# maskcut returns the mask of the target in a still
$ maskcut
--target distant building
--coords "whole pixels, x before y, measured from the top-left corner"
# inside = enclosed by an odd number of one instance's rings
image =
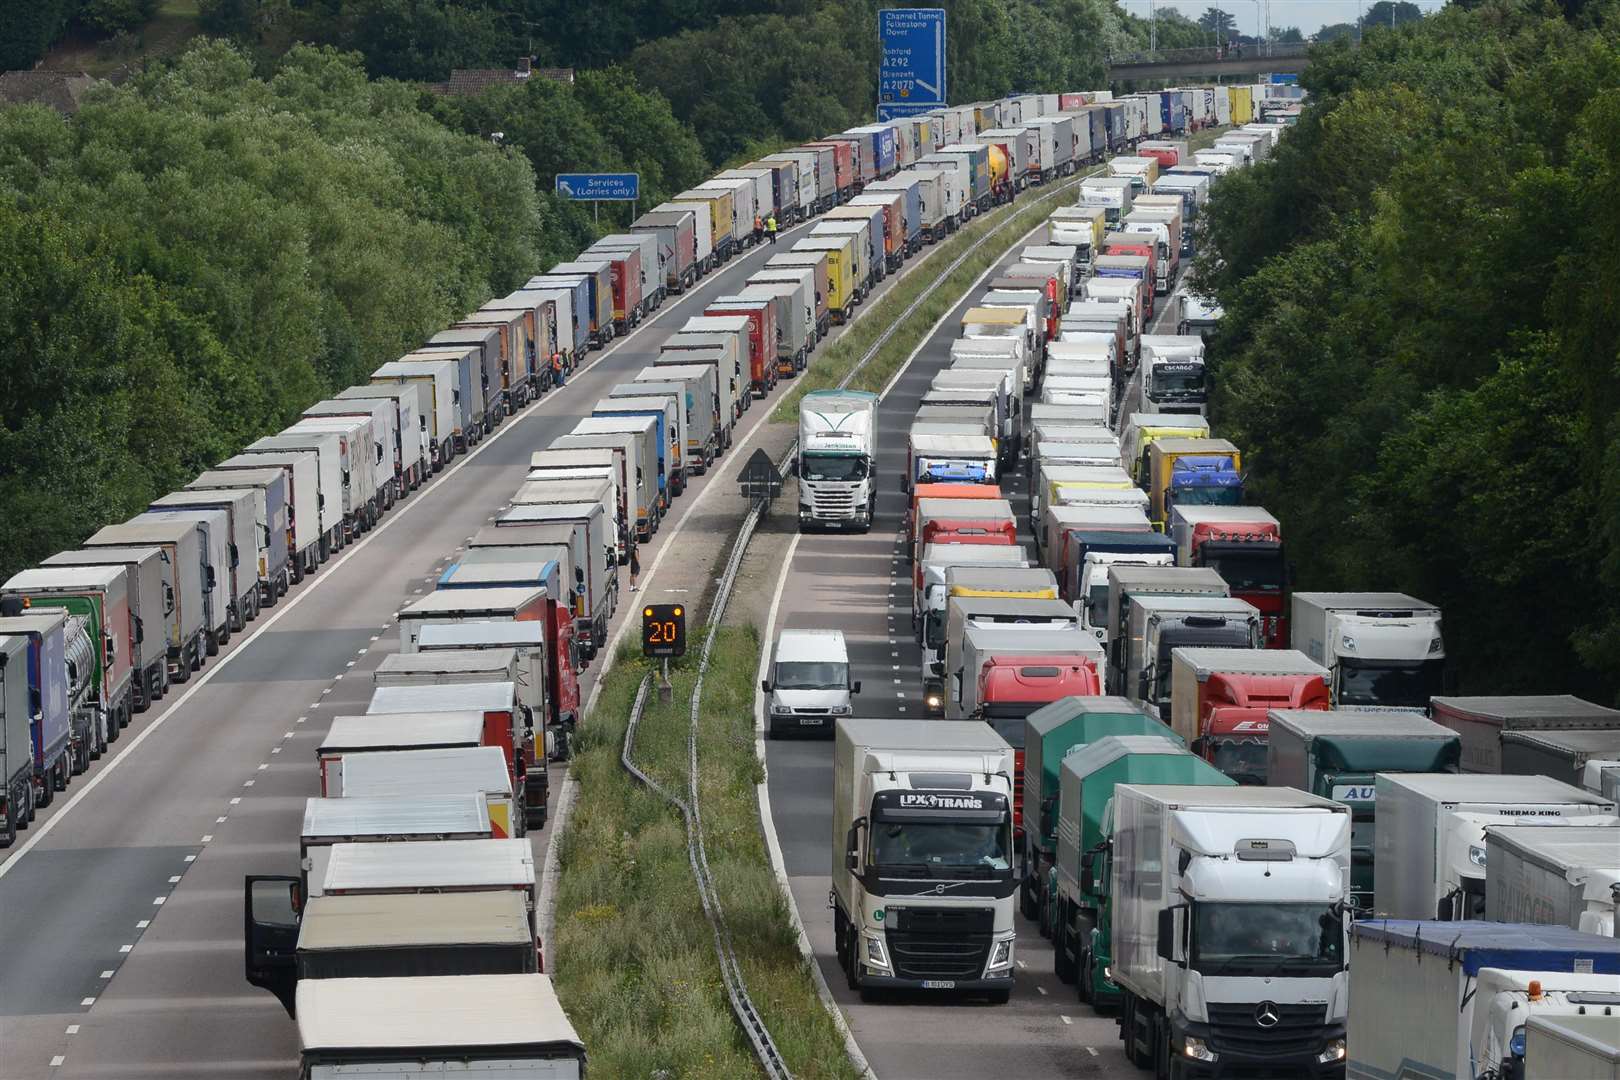
[[[12,71],[0,72],[0,102],[12,104],[35,103],[48,106],[67,116],[77,112],[82,96],[97,80],[82,71],[60,71],[36,69],[28,71]]]
[[[433,91],[444,96],[476,96],[495,86],[525,82],[534,76],[568,85],[574,84],[574,68],[534,68],[530,57],[520,57],[512,69],[453,69],[447,82],[432,85]]]

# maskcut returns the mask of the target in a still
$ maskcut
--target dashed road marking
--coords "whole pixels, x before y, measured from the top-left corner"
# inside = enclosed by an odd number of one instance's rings
[[[1072,1025],[1072,1020],[1069,1016],[1065,1015],[1060,1015],[1061,1021],[1066,1025]]]
[[[138,929],[144,929],[150,926],[150,920],[143,920],[138,921],[136,925]]]
[[[133,950],[134,946],[133,944],[125,944],[120,946],[119,951],[122,954],[127,954]]]
[[[79,1033],[80,1025],[76,1024],[68,1025],[65,1030],[65,1034],[71,1035]]]
[[[234,806],[240,804],[241,800],[241,797],[233,797],[229,800],[229,804]]]
[[[115,971],[114,969],[108,969],[102,971],[99,976],[101,979],[108,980],[114,977]]]
[[[50,1063],[50,1068],[56,1068],[64,1064],[65,1058],[63,1055],[56,1055],[51,1058]]]

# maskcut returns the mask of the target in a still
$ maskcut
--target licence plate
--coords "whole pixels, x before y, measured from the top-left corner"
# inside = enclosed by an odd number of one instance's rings
[[[950,990],[956,988],[956,982],[953,980],[924,980],[922,984],[924,989]]]
[[[805,716],[797,718],[800,725],[819,726],[824,724],[826,718],[821,716]]]

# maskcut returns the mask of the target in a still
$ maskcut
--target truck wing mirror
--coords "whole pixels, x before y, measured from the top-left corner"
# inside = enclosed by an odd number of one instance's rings
[[[852,823],[847,832],[846,839],[845,864],[847,870],[858,872],[860,867],[860,857],[859,832],[866,823],[866,818],[858,818]]]
[[[166,582],[163,584],[164,598],[164,616],[171,615],[174,611],[175,606],[174,599],[174,588]]]
[[[852,683],[850,693],[856,695],[860,694],[862,684],[860,680],[857,680]]]
[[[1157,955],[1166,961],[1180,966],[1185,963],[1177,957],[1176,924],[1176,912],[1187,910],[1185,905],[1175,905],[1158,911],[1157,936]]]
[[[134,639],[137,644],[144,642],[144,622],[139,616],[135,616],[133,621],[134,629]]]
[[[768,680],[761,680],[760,687],[763,692],[767,694],[771,693],[772,689],[772,683]]]
[[[110,667],[116,663],[117,653],[116,639],[111,636],[104,637],[104,648],[105,664]]]

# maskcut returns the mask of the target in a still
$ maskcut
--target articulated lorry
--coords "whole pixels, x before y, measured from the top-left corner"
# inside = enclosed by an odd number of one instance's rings
[[[799,523],[801,531],[814,527],[869,529],[875,513],[877,482],[876,471],[877,395],[858,391],[814,391],[802,397],[799,408],[798,468],[799,480]]]
[[[1120,1030],[1128,1060],[1166,1075],[1172,1061],[1183,1078],[1251,1074],[1306,1078],[1341,1076],[1348,992],[1346,895],[1350,856],[1350,814],[1347,806],[1288,788],[1119,785],[1114,789],[1112,850],[1109,854],[1112,980],[1121,990]]]
[[[1463,744],[1462,769],[1467,772],[1496,773],[1504,771],[1503,735],[1510,732],[1558,732],[1578,730],[1620,731],[1620,711],[1592,703],[1571,695],[1521,695],[1517,696],[1439,696],[1424,702],[1437,722],[1458,732]]]
[[[1023,799],[1028,811],[1023,830],[1021,860],[1020,909],[1026,918],[1039,919],[1044,933],[1050,933],[1046,909],[1049,897],[1046,879],[1055,859],[1060,769],[1067,754],[1109,735],[1173,734],[1159,719],[1150,716],[1140,706],[1119,696],[1063,696],[1028,714],[1023,721],[1022,752]]]
[[[1549,826],[1615,824],[1616,802],[1546,777],[1379,773],[1375,779],[1378,819],[1374,865],[1376,913],[1390,918],[1458,921],[1483,918],[1488,907],[1486,833],[1491,826],[1522,824]]]
[[[1457,736],[1416,711],[1388,711],[1273,709],[1269,713],[1266,779],[1270,785],[1292,787],[1348,805],[1352,815],[1351,902],[1359,912],[1372,912],[1375,894],[1374,863],[1378,773],[1457,773],[1460,746]]]
[[[866,998],[886,988],[984,993],[996,1004],[1009,1000],[1016,971],[1012,799],[1013,751],[1000,736],[981,722],[841,718],[837,721],[831,847],[835,943],[850,987]]]
[[[1288,592],[1289,572],[1277,519],[1261,507],[1180,504],[1169,509],[1168,532],[1174,542],[1177,565],[1214,568],[1227,583],[1233,596],[1246,600],[1262,613],[1265,648],[1289,648],[1288,615]]]
[[[91,566],[123,567],[129,582],[129,600],[132,619],[134,652],[131,710],[139,714],[166,693],[169,684],[166,625],[170,617],[175,582],[174,569],[159,546],[124,548],[90,548],[56,554],[44,560],[40,567]]]
[[[1156,709],[1162,718],[1171,714],[1173,676],[1172,653],[1177,647],[1194,646],[1217,648],[1258,649],[1259,639],[1259,615],[1252,606],[1236,598],[1212,596],[1132,595],[1122,635],[1112,643],[1110,662],[1110,689]]]
[[[29,675],[30,641],[25,635],[0,634],[0,847],[10,847],[15,841],[18,831],[29,824],[35,811],[32,688]]]
[[[1611,1028],[1620,1027],[1620,942],[1556,927],[1469,921],[1439,927],[1426,921],[1381,920],[1358,921],[1352,929],[1347,1076],[1355,1080],[1389,1077],[1453,1077],[1459,1080],[1526,1080],[1536,1074],[1527,1053],[1526,1027],[1541,1018],[1601,1015]],[[1562,1080],[1596,1074],[1555,1073]]]
[[[1517,825],[1494,826],[1486,830],[1486,918],[1493,922],[1529,923],[1562,926],[1604,937],[1614,938],[1616,909],[1620,902],[1620,821],[1612,824],[1555,826]]]
[[[1291,598],[1290,642],[1293,647],[1330,670],[1334,702],[1338,706],[1426,708],[1432,695],[1441,689],[1445,657],[1439,608],[1401,593],[1347,593],[1295,592]]]
[[[1219,788],[1234,786],[1232,781],[1191,753],[1174,734],[1161,727],[1138,734],[1105,737],[1078,748],[1062,761],[1056,817],[1057,856],[1050,878],[1051,909],[1046,918],[1054,949],[1054,972],[1061,981],[1075,983],[1078,998],[1102,1012],[1119,1006],[1120,992],[1112,977],[1112,910],[1110,902],[1108,862],[1114,839],[1113,800],[1118,784],[1191,785]]]
[[[1269,710],[1327,710],[1330,706],[1327,670],[1298,651],[1253,648],[1181,647],[1171,651],[1171,726],[1195,753],[1240,784],[1267,784]]]
[[[1590,761],[1620,761],[1620,727],[1607,729],[1550,731],[1507,731],[1502,733],[1502,773],[1519,775],[1545,775],[1581,787]]]

